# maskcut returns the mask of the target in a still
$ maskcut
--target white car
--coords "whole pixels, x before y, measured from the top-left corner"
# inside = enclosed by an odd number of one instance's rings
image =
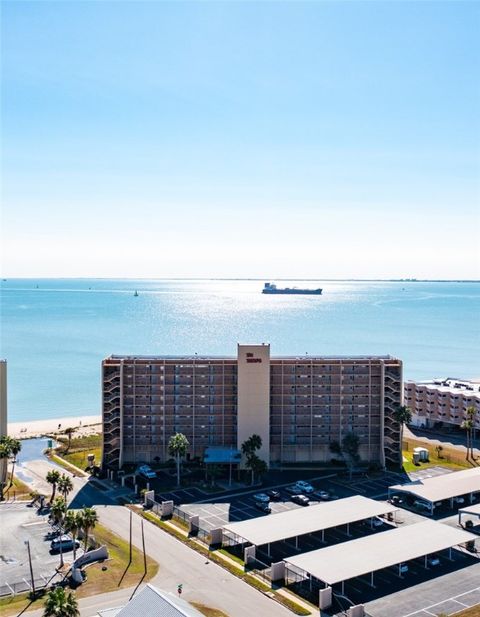
[[[152,479],[157,477],[156,472],[155,472],[147,465],[142,465],[137,469],[137,473],[147,479]]]
[[[264,493],[261,493],[253,495],[253,499],[257,502],[264,503],[269,503],[270,499],[269,496]]]
[[[383,520],[378,517],[372,517],[368,522],[367,520],[367,524],[372,526],[373,527],[379,527],[383,526],[384,522]]]
[[[314,492],[314,487],[310,484],[304,481],[297,481],[295,485],[295,488],[301,493],[310,494]]]
[[[430,566],[438,566],[440,563],[440,559],[438,558],[439,557],[434,555],[427,558],[427,564]]]

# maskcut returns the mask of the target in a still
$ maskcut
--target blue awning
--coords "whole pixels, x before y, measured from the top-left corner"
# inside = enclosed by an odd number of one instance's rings
[[[215,446],[206,448],[204,455],[204,463],[209,464],[231,464],[240,463],[241,459],[241,454],[240,450],[232,448],[228,448],[219,446]]]

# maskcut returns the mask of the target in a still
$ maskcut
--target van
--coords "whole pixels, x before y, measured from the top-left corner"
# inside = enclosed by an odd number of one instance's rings
[[[70,536],[66,535],[62,535],[51,542],[50,547],[51,552],[54,553],[61,552],[59,551],[65,552],[73,550],[74,545],[77,549],[80,545],[78,541],[74,541]]]

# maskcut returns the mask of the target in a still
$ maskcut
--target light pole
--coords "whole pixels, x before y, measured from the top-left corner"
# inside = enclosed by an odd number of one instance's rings
[[[24,543],[27,547],[29,562],[30,573],[31,579],[32,594],[35,595],[35,583],[34,579],[32,563],[30,545],[29,540],[25,540]]]

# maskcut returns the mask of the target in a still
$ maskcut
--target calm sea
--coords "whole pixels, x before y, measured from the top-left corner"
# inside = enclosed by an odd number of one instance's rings
[[[1,282],[1,356],[8,359],[9,421],[19,421],[100,413],[100,362],[108,354],[219,354],[236,355],[236,342],[270,342],[272,355],[293,354],[391,354],[403,358],[406,378],[461,377],[480,377],[480,284],[465,283],[286,281],[281,284],[324,288],[323,296],[266,296],[261,294],[263,281],[239,280],[12,280]]]

